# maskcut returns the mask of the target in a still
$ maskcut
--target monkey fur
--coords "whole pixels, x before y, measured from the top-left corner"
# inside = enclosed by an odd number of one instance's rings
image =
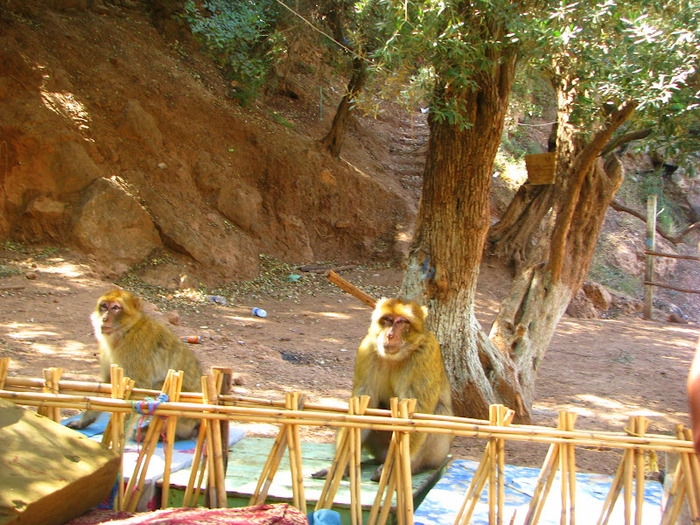
[[[412,301],[404,301],[397,299],[382,299],[376,304],[368,331],[359,347],[355,363],[352,396],[370,395],[369,406],[373,408],[389,408],[391,397],[416,399],[416,413],[452,415],[451,389],[445,369],[439,345],[434,335],[425,328],[427,309]],[[410,434],[411,466],[412,473],[441,465],[449,452],[453,436],[440,434],[416,432]],[[391,436],[390,432],[384,431],[362,430],[362,444],[381,464],[385,460]],[[381,466],[372,479],[379,479]]]
[[[91,316],[94,333],[99,345],[101,377],[104,382],[110,382],[110,365],[115,364],[123,368],[125,376],[134,380],[135,387],[139,388],[160,390],[169,369],[184,371],[182,391],[201,392],[202,369],[193,352],[164,324],[142,313],[140,298],[130,292],[114,288],[100,297]],[[176,439],[188,439],[194,435],[199,422],[195,419],[177,418]],[[71,422],[68,426],[78,429],[87,427],[97,419],[98,412],[86,411],[79,420]]]

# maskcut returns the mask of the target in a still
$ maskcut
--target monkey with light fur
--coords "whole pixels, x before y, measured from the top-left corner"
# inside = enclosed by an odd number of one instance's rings
[[[131,292],[115,289],[106,293],[99,298],[91,318],[100,353],[101,380],[110,382],[110,365],[115,364],[123,368],[125,376],[133,379],[136,388],[160,390],[169,369],[184,371],[182,391],[201,392],[202,369],[194,354],[167,326],[143,313],[140,299]],[[195,435],[198,420],[194,419],[178,418],[176,433],[176,439],[189,439]],[[97,419],[98,412],[86,411],[79,420],[69,423],[69,427],[79,429],[87,427]]]
[[[359,347],[355,363],[352,396],[370,396],[370,408],[388,408],[392,397],[403,399],[416,399],[416,413],[443,415],[452,415],[451,391],[437,339],[424,327],[428,309],[412,301],[384,298],[376,304],[369,329]],[[440,466],[448,455],[453,436],[444,434],[415,432],[410,434],[411,467],[412,473]],[[364,429],[362,433],[362,445],[381,463],[385,461],[392,432]],[[381,466],[372,479],[379,479]]]

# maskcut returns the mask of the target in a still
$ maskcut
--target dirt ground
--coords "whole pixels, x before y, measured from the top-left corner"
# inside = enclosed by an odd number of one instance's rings
[[[202,343],[190,345],[204,366],[222,365],[234,368],[234,393],[266,398],[281,398],[285,391],[298,390],[314,401],[344,402],[350,393],[354,352],[367,327],[371,309],[326,280],[322,273],[312,273],[268,261],[261,279],[224,291],[225,307],[196,292],[158,293],[121,280],[147,300],[146,311],[162,319],[177,319],[170,327],[179,335],[201,335]],[[676,423],[688,425],[685,379],[698,337],[698,325],[643,320],[637,317],[609,320],[564,318],[560,323],[539,373],[533,423],[556,427],[557,411],[566,408],[578,413],[577,428],[622,431],[630,415],[646,415],[651,421],[649,433],[673,434]],[[0,356],[10,357],[9,376],[40,377],[43,367],[62,366],[65,379],[97,379],[97,348],[89,320],[96,299],[114,284],[101,279],[77,256],[65,250],[18,248],[0,253]],[[341,271],[343,277],[375,297],[395,295],[402,274],[395,267],[366,267],[357,265]],[[509,282],[496,261],[486,261],[482,268],[479,287],[478,317],[487,330]],[[581,471],[613,473],[620,457],[617,451],[579,449],[576,462]],[[516,443],[508,445],[508,463],[519,465],[540,466],[547,447]],[[460,437],[453,446],[453,456],[474,459],[482,454],[484,441]],[[333,440],[331,429],[307,429],[304,439]],[[267,310],[265,319],[251,315],[253,306]]]

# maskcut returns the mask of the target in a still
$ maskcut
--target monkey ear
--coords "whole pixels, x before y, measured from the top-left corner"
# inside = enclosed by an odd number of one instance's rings
[[[426,318],[428,317],[429,311],[427,306],[424,305],[420,307],[423,313],[423,317]]]
[[[142,310],[141,309],[141,301],[139,297],[135,295],[132,295],[132,300],[133,308],[138,311]]]

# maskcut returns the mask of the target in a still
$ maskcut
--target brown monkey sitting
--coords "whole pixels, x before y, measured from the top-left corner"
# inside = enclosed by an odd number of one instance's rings
[[[131,292],[115,289],[104,294],[98,301],[91,318],[100,353],[101,380],[110,382],[110,365],[115,364],[123,368],[124,375],[134,380],[136,388],[160,389],[169,369],[184,371],[182,391],[201,392],[201,367],[193,353],[166,325],[148,316],[142,312],[140,299]],[[193,436],[199,420],[179,418],[175,435],[179,439],[187,439]],[[69,427],[77,429],[86,428],[98,418],[98,412],[86,411],[79,420],[69,423]]]
[[[388,408],[391,397],[402,399],[414,398],[417,402],[415,412],[443,415],[452,415],[451,390],[438,343],[433,334],[424,327],[428,309],[414,302],[395,299],[382,299],[376,305],[368,332],[359,346],[355,364],[352,396],[370,395],[370,407]],[[411,464],[412,473],[441,465],[449,452],[453,436],[442,434],[417,432],[410,435]],[[362,444],[380,462],[384,463],[392,433],[385,431],[362,430]],[[379,479],[381,466],[372,479]]]

